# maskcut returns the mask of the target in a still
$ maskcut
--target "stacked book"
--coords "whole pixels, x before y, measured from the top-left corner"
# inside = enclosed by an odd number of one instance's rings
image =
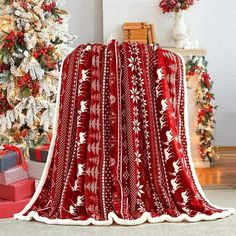
[[[27,166],[23,155],[20,149],[14,146],[7,145],[4,147],[1,146],[0,155],[0,218],[8,218],[13,217],[14,214],[20,212],[30,200],[35,191],[35,179],[29,178]]]
[[[125,22],[123,26],[123,31],[124,41],[127,42],[133,42],[144,43],[153,44],[156,42],[155,29],[153,24],[148,24],[145,22]]]

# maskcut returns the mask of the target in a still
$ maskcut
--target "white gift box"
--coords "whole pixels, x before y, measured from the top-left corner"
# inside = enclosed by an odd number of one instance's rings
[[[35,180],[40,180],[45,166],[45,163],[38,162],[30,160],[27,160],[28,169],[29,177],[32,178],[37,179]]]

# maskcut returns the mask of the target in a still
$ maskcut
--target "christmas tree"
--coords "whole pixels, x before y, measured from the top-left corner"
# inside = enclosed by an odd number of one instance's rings
[[[71,50],[69,46],[73,39],[68,33],[68,16],[67,12],[61,9],[63,1],[41,0],[1,0],[0,3],[0,144],[5,143],[19,143],[26,146],[32,146],[47,142],[50,140],[56,98],[60,67],[63,59]]]

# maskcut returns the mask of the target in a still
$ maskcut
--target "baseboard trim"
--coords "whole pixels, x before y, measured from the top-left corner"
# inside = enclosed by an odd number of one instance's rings
[[[225,153],[230,152],[235,152],[236,154],[236,146],[214,146],[213,149],[214,149],[216,153],[222,153],[227,152]]]
[[[235,184],[234,186],[230,185],[205,185],[207,186],[203,186],[201,187],[205,190],[217,190],[232,189],[236,189],[236,188]]]

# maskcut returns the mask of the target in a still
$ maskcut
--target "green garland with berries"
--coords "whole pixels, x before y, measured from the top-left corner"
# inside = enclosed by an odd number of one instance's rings
[[[199,148],[201,157],[203,161],[210,161],[210,163],[214,162],[216,154],[213,148],[212,143],[214,139],[214,130],[216,121],[215,118],[215,111],[217,107],[214,103],[215,97],[212,91],[213,83],[207,69],[208,62],[206,61],[205,57],[201,57],[193,56],[188,62],[187,60],[186,67],[187,79],[198,78],[198,85],[196,91],[196,104],[198,109],[197,124],[196,134],[200,137],[200,146]]]

